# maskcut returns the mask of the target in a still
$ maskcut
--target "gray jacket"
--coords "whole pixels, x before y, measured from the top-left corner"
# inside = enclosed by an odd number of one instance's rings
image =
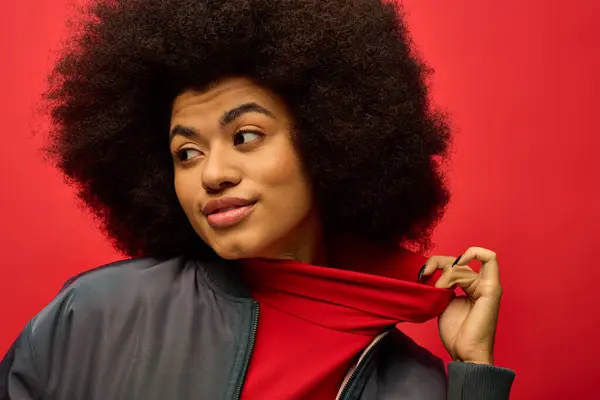
[[[235,273],[235,264],[228,262],[202,263],[182,258],[167,260],[140,259],[118,262],[83,274],[69,281],[54,300],[29,323],[0,364],[0,400],[166,400],[220,400],[239,399],[253,347],[258,317],[258,303],[251,298]],[[458,400],[507,399],[514,376],[512,370],[461,363],[450,363],[447,378],[442,361],[395,329],[368,349],[341,389],[340,400],[449,399]]]

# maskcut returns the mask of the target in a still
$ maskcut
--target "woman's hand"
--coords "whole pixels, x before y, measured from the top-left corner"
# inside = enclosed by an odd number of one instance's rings
[[[496,254],[489,250],[473,246],[457,259],[453,257],[433,256],[427,262],[423,273],[424,277],[431,274],[437,269],[443,269],[443,273],[434,286],[442,288],[452,288],[458,286],[463,290],[466,296],[454,298],[438,320],[438,327],[441,339],[446,349],[455,361],[467,362],[493,365],[493,350],[499,310],[500,301],[502,293],[499,277],[499,271]],[[480,273],[474,272],[467,264],[476,259],[482,263]]]

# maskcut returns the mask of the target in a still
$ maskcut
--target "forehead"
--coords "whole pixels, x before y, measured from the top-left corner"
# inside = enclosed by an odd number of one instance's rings
[[[274,93],[256,84],[250,80],[245,78],[228,78],[213,84],[204,90],[190,89],[184,91],[175,98],[172,108],[172,119],[190,117],[194,115],[198,116],[201,115],[205,117],[213,115],[220,115],[224,112],[241,104],[251,102],[255,102],[268,109],[274,114],[283,115],[288,115],[288,111],[283,101]]]

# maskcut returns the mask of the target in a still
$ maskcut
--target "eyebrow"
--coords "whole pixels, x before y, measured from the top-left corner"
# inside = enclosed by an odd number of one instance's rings
[[[241,116],[248,113],[259,113],[270,117],[271,118],[276,119],[274,114],[269,110],[255,102],[248,102],[250,103],[245,103],[223,113],[219,121],[221,128],[231,123]],[[200,138],[199,134],[195,129],[179,125],[176,125],[171,131],[169,137],[170,142],[176,136],[182,136],[192,140],[196,140]]]
[[[187,127],[180,125],[176,125],[171,131],[169,137],[169,142],[172,142],[176,136],[182,136],[192,140],[199,141],[201,137],[197,131],[193,128]]]
[[[220,123],[222,127],[227,125],[244,114],[249,113],[259,113],[270,117],[275,119],[274,114],[269,110],[258,104],[253,102],[242,104],[230,110],[225,112],[220,119]]]

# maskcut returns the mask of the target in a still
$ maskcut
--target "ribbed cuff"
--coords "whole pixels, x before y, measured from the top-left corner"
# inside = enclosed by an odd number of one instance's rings
[[[451,362],[448,366],[448,400],[505,400],[509,398],[511,387],[515,377],[515,372],[509,369],[486,365],[458,362]]]

